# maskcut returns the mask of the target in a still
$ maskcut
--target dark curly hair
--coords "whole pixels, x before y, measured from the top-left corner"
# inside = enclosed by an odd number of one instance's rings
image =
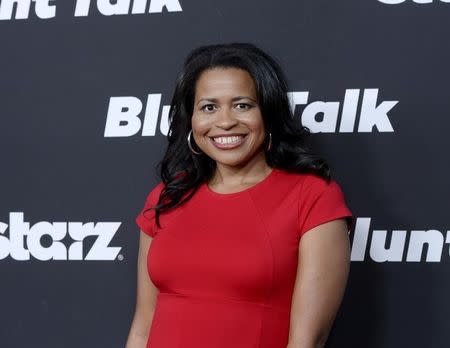
[[[161,179],[164,185],[156,206],[148,209],[155,209],[156,224],[160,228],[159,217],[161,212],[180,206],[192,197],[202,183],[212,178],[216,162],[203,153],[196,155],[191,152],[187,143],[187,136],[191,129],[191,119],[193,112],[195,93],[195,85],[201,73],[207,69],[220,68],[236,68],[246,70],[252,77],[255,84],[261,112],[265,127],[272,135],[272,145],[270,151],[264,145],[266,162],[270,167],[292,172],[313,173],[329,181],[331,180],[330,168],[324,159],[310,152],[304,142],[310,134],[310,130],[295,120],[289,101],[287,80],[278,62],[262,50],[251,43],[233,43],[200,46],[189,53],[185,60],[182,71],[178,77],[169,112],[168,144],[164,157],[158,164]]]

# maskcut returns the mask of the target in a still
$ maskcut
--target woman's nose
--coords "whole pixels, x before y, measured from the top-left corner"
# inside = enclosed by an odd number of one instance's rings
[[[223,107],[217,114],[218,118],[216,123],[218,127],[225,128],[229,128],[233,126],[237,123],[237,121],[234,114],[233,115],[233,110],[227,107]]]

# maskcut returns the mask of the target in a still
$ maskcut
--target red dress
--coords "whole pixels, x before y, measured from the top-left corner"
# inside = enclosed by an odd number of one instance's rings
[[[140,229],[154,238],[148,252],[148,272],[151,280],[159,290],[154,314],[146,348],[285,348],[288,342],[291,302],[298,261],[298,246],[301,236],[313,227],[331,220],[345,217],[352,228],[353,218],[339,185],[334,180],[329,184],[323,179],[311,174],[298,174],[274,169],[262,181],[251,187],[237,193],[223,194],[213,191],[204,183],[187,203],[172,211],[160,216],[161,230],[154,224],[154,210],[148,211],[144,214],[144,210],[155,203],[163,186],[162,181],[151,191],[140,214],[135,219]]]

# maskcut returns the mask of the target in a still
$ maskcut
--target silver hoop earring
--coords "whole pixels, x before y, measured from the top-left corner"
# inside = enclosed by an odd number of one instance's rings
[[[199,155],[197,154],[201,154],[201,152],[196,152],[192,147],[190,139],[191,139],[192,129],[191,129],[188,135],[187,140],[188,146],[193,153]]]
[[[272,135],[269,131],[269,143],[267,149],[267,151],[271,151],[270,150],[272,146]]]

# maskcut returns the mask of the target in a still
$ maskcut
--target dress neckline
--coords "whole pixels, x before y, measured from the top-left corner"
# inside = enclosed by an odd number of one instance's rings
[[[255,184],[240,191],[229,193],[221,193],[214,191],[209,187],[207,182],[205,182],[201,185],[203,185],[206,192],[211,195],[217,197],[226,198],[239,196],[255,190],[262,187],[263,186],[270,182],[276,174],[278,170],[277,168],[272,168],[271,172],[265,177],[260,181]]]

